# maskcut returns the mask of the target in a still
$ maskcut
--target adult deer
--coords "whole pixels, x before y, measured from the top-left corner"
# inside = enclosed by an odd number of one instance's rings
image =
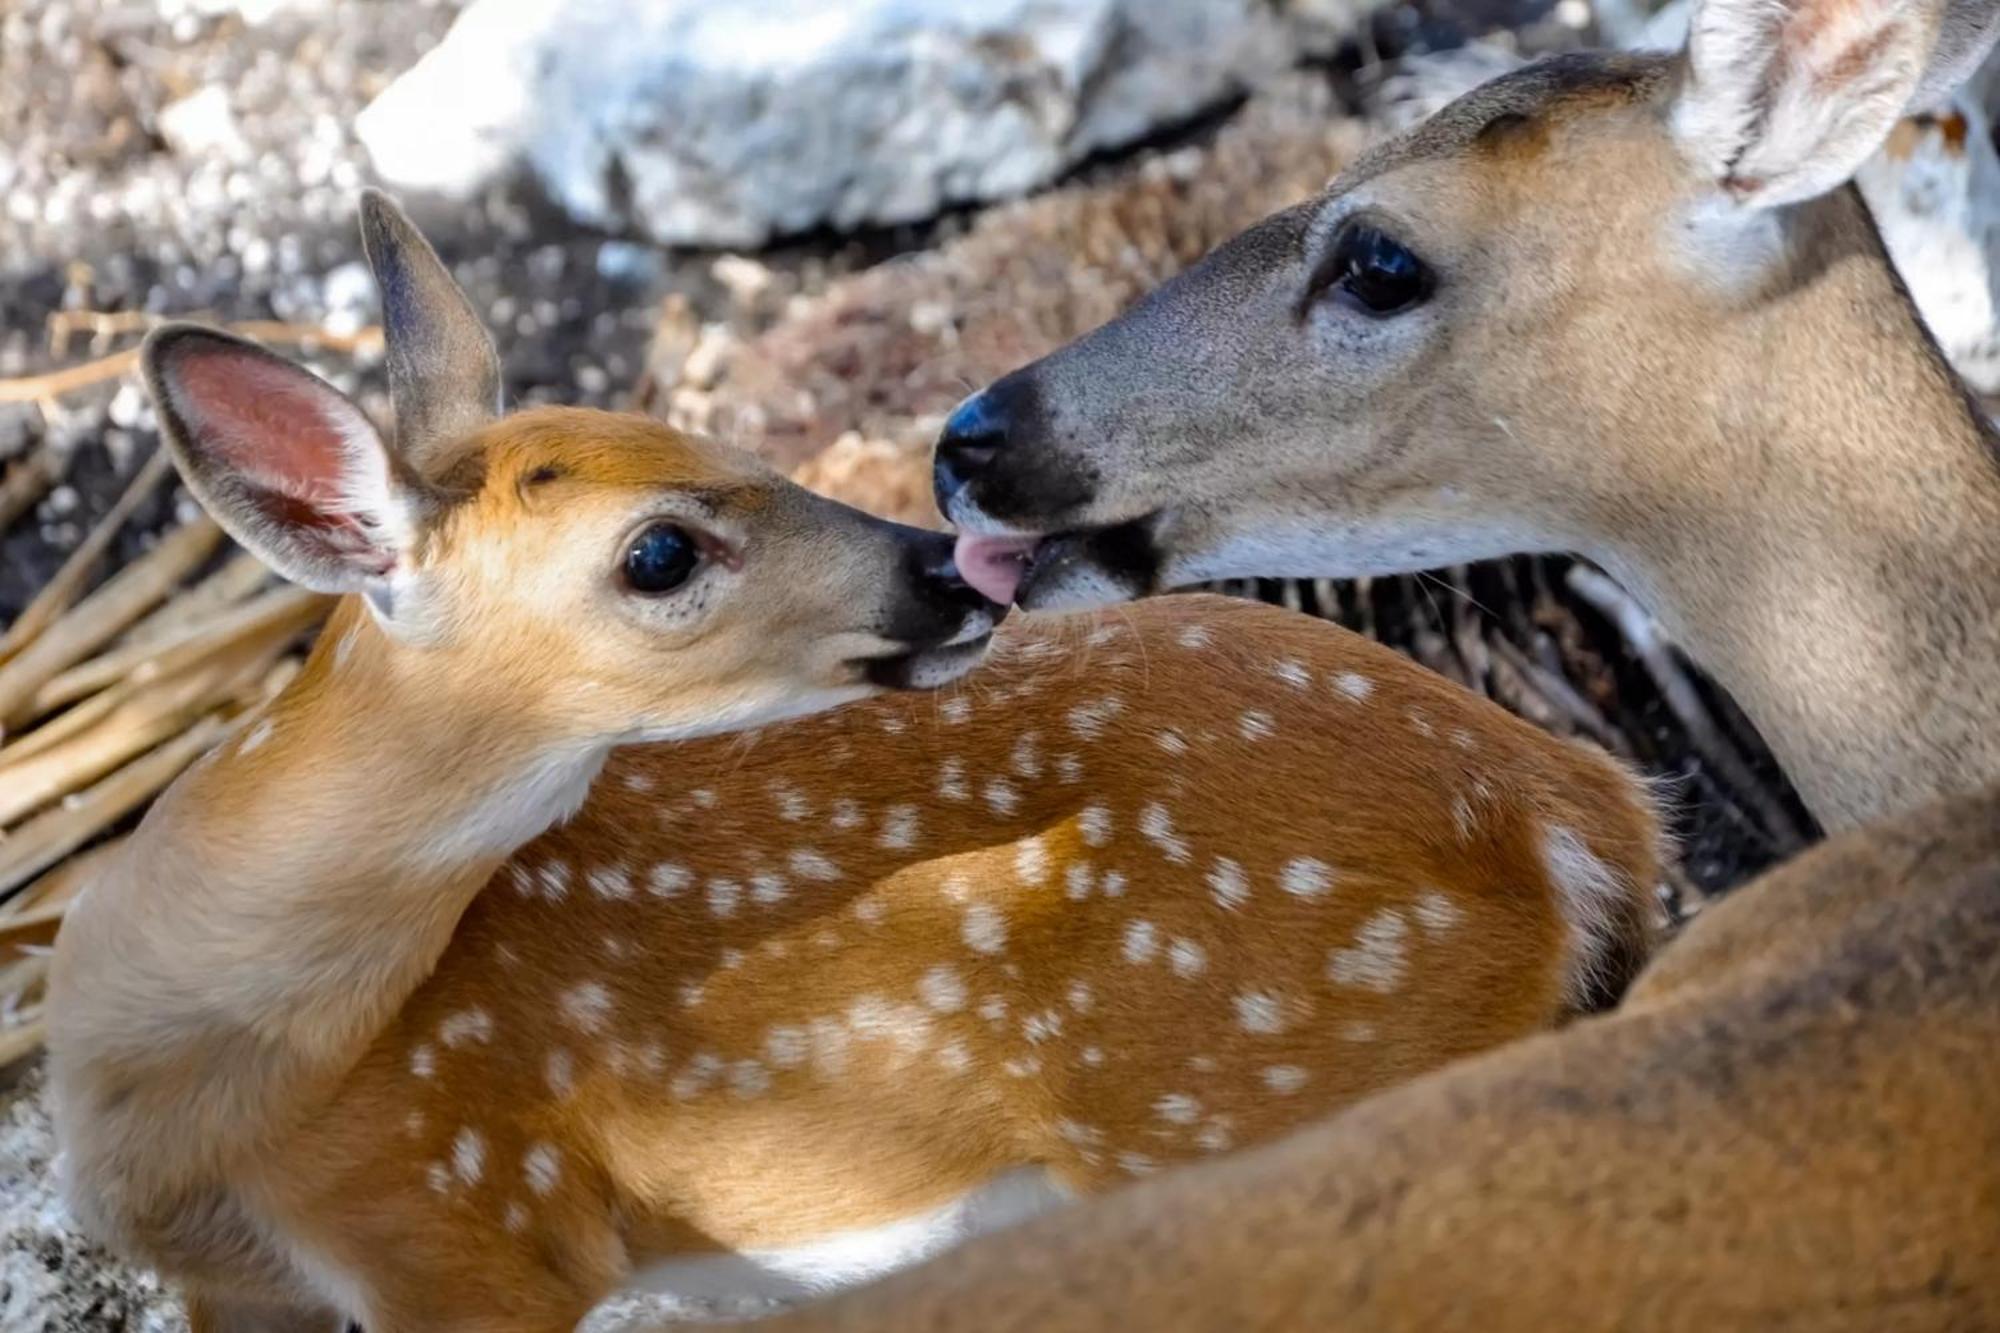
[[[1645,972],[1619,1010],[1433,1074],[1252,1155],[1198,1167],[965,1250],[830,1307],[781,1321],[787,1332],[1394,1329],[1935,1330],[2000,1327],[2000,1066],[2000,659],[2000,472],[1991,431],[1939,360],[1844,180],[1909,102],[1968,66],[1990,41],[1994,9],[1824,0],[1705,0],[1681,59],[1572,58],[1539,66],[1481,88],[1335,182],[1325,197],[1257,228],[1117,323],[971,400],[939,453],[941,497],[962,522],[1067,536],[965,542],[982,586],[1047,603],[1236,571],[1330,574],[1555,545],[1587,549],[1633,585],[1742,697],[1830,824],[1929,803],[1831,841],[1709,910]]]
[[[364,240],[382,286],[396,442],[308,372],[237,340],[183,325],[155,333],[143,357],[168,441],[193,491],[236,537],[294,580],[347,595],[300,676],[257,722],[172,787],[65,922],[53,967],[51,1062],[71,1200],[88,1226],[186,1284],[196,1329],[559,1330],[641,1271],[682,1290],[819,1289],[907,1262],[1003,1215],[1292,1128],[1361,1094],[1564,1020],[1644,955],[1657,830],[1644,791],[1605,756],[1555,741],[1374,645],[1305,618],[1220,599],[1174,599],[1110,619],[1060,618],[1008,633],[985,668],[948,694],[870,694],[950,683],[980,659],[996,609],[955,576],[948,538],[873,521],[787,484],[750,459],[639,419],[553,408],[500,417],[494,349],[436,256],[390,204],[364,204]]]
[[[1578,550],[1611,570],[1742,703],[1824,823],[1843,827],[2000,777],[2000,480],[1992,428],[1944,363],[1899,284],[1849,178],[1913,99],[1927,101],[1982,55],[1995,19],[1993,4],[1715,0],[1700,6],[1686,59],[1580,55],[1495,80],[1356,164],[1323,195],[1259,224],[1108,326],[977,394],[950,421],[936,458],[940,507],[973,534],[960,560],[988,589],[1005,595],[1032,547],[1019,599],[1030,608],[1074,604],[1224,576],[1377,574],[1531,550]]]

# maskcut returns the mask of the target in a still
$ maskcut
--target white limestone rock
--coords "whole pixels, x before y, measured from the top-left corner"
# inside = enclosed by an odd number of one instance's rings
[[[582,7],[553,0],[476,0],[443,41],[365,110],[357,132],[391,186],[462,196],[521,164],[577,219],[609,228],[635,227],[660,242],[744,248],[824,225],[843,229],[921,219],[950,204],[1014,197],[1051,180],[1095,151],[1125,145],[1198,113],[1339,41],[1377,0],[842,0],[651,0],[606,0]]]

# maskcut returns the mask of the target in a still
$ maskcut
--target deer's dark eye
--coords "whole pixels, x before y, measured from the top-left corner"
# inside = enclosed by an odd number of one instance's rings
[[[682,527],[660,522],[645,529],[631,541],[623,560],[623,573],[626,584],[635,592],[652,595],[670,593],[686,583],[701,562],[701,551],[696,539]]]
[[[1353,224],[1343,230],[1319,272],[1316,289],[1349,307],[1374,316],[1390,316],[1416,306],[1430,295],[1433,285],[1431,272],[1411,250],[1382,231],[1364,224]]]

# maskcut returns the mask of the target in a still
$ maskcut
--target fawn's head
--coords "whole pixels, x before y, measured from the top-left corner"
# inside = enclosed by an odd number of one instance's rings
[[[246,341],[194,326],[163,327],[147,341],[143,361],[168,443],[191,489],[230,534],[289,579],[313,589],[360,595],[390,642],[401,680],[436,697],[471,695],[530,734],[602,742],[698,735],[830,707],[886,688],[931,686],[953,679],[979,660],[999,611],[957,578],[947,538],[877,520],[803,490],[742,452],[689,438],[644,418],[554,407],[501,416],[499,358],[471,307],[427,243],[384,197],[363,200],[363,237],[383,295],[386,355],[398,429],[392,444],[349,399],[305,370]]]
[[[1642,452],[1682,448],[1679,416],[1725,431],[1741,406],[1716,385],[1779,353],[1842,343],[1824,300],[1805,310],[1792,298],[1813,284],[1878,282],[1885,320],[1908,319],[1858,197],[1843,185],[1913,101],[1950,86],[1985,49],[1996,21],[1992,0],[1961,0],[1954,8],[1895,0],[1701,0],[1687,51],[1675,58],[1586,54],[1545,61],[1474,90],[1416,129],[1359,160],[1319,197],[1265,220],[1107,326],[975,395],[948,421],[935,464],[939,507],[970,534],[960,561],[987,592],[1035,606],[1104,600],[1221,576],[1382,574],[1534,549],[1592,549],[1589,535],[1627,520]]]

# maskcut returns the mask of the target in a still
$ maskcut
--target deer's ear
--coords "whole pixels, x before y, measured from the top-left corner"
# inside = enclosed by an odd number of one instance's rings
[[[396,419],[396,445],[420,471],[434,464],[438,451],[496,418],[500,409],[502,368],[492,340],[466,296],[422,234],[389,197],[371,188],[361,195],[360,214],[363,245],[381,293],[387,366]]]
[[[1771,209],[1819,196],[1843,184],[1878,147],[1917,93],[1938,40],[1940,14],[1936,6],[1905,0],[1699,0],[1690,27],[1683,82],[1671,112],[1674,135],[1698,170],[1741,203]]]
[[[229,534],[286,578],[319,592],[367,592],[380,608],[398,567],[406,567],[433,500],[423,484],[389,449],[366,415],[349,398],[301,367],[237,337],[193,325],[168,325],[150,335],[141,354],[145,377],[159,412],[163,434],[190,489]]]

